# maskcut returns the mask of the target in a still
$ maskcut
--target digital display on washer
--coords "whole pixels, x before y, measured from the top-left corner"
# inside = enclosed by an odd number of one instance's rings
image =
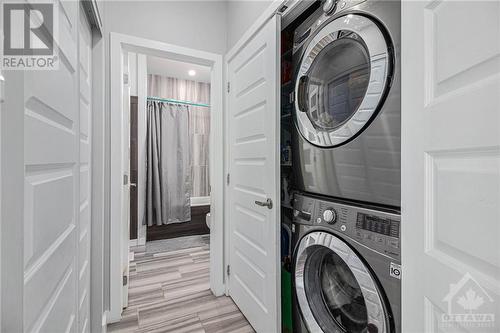
[[[388,236],[395,237],[399,237],[399,221],[392,220],[387,218],[382,218],[378,216],[374,215],[370,215],[362,213],[358,213],[356,227],[359,229],[370,231]]]

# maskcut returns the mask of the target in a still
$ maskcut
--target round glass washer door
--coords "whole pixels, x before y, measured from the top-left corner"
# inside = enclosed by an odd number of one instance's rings
[[[299,67],[295,88],[295,96],[296,124],[302,136],[312,144],[323,147],[332,147],[340,145],[349,140],[365,127],[368,122],[373,118],[387,86],[390,60],[390,55],[386,41],[379,27],[368,17],[354,14],[350,14],[338,18],[329,23],[316,34],[309,43],[305,51]]]
[[[375,281],[368,269],[353,250],[342,240],[327,232],[313,232],[303,237],[297,249],[295,268],[295,287],[299,306],[305,324],[311,333],[341,333],[388,333],[388,317]]]

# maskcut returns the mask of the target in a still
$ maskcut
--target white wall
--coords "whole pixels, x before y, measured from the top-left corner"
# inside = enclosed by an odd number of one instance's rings
[[[226,52],[226,3],[222,1],[105,1],[105,10],[104,21],[106,33],[117,32],[168,43],[221,54]]]
[[[106,32],[118,32],[131,35],[216,53],[223,54],[235,44],[255,21],[274,0],[261,0],[195,1],[135,1],[104,1],[104,8],[104,28]]]
[[[210,83],[211,77],[211,67],[200,65],[164,58],[152,56],[147,56],[147,73],[168,77],[170,77],[187,80],[192,80],[200,82]],[[196,73],[194,76],[190,76],[188,72],[193,69]]]
[[[137,96],[138,92],[137,91],[137,78],[138,80],[137,73],[137,69],[138,65],[137,62],[137,54],[135,53],[129,52],[128,58],[129,64],[129,71],[130,91],[130,95],[133,96]]]
[[[274,0],[257,0],[251,1],[229,0],[227,3],[227,50],[230,50],[243,35],[247,30]]]

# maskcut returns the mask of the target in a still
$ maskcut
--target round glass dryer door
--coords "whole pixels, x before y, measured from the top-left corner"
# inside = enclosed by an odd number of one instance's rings
[[[315,35],[308,45],[300,64],[295,89],[295,105],[297,126],[302,136],[312,144],[323,147],[332,147],[340,145],[354,136],[364,128],[374,116],[387,86],[390,63],[390,55],[386,41],[379,27],[370,18],[359,15],[351,14],[336,19],[328,24]]]
[[[311,333],[335,332],[350,333],[388,333],[388,318],[377,284],[368,269],[353,250],[343,241],[335,236],[326,232],[311,232],[300,241],[296,256],[295,285],[298,302],[304,322]]]

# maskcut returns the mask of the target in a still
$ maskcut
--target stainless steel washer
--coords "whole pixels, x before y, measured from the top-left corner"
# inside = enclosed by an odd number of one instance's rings
[[[357,333],[400,333],[401,296],[400,227],[400,215],[395,212],[374,210],[368,207],[358,207],[343,203],[299,194],[294,198],[294,219],[293,223],[295,248],[293,257],[294,267],[294,332]]]
[[[398,1],[353,0],[349,1],[326,1],[322,7],[295,30],[293,56],[295,72],[294,115],[296,133],[293,142],[297,189],[310,193],[396,207],[400,206],[400,31],[400,5]]]

